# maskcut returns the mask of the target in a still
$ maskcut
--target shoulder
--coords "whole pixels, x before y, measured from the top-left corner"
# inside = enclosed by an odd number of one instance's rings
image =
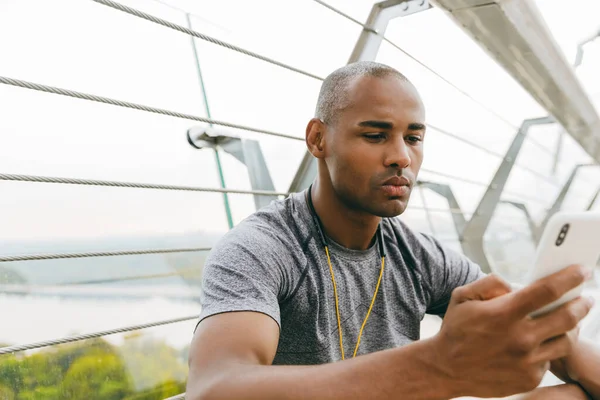
[[[230,259],[239,259],[240,257],[265,258],[272,256],[283,257],[296,250],[308,234],[302,229],[303,217],[299,211],[299,196],[295,194],[282,200],[273,201],[267,206],[255,212],[240,222],[220,239],[210,252],[207,262],[212,262],[216,260],[223,261]]]

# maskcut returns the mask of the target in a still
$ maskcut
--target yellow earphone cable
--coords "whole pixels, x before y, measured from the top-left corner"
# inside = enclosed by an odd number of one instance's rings
[[[379,287],[381,282],[384,269],[385,261],[385,257],[382,257],[382,263],[380,271],[380,273],[375,291],[368,311],[364,321],[361,327],[354,352],[353,357],[355,357],[357,353],[360,343],[362,334],[365,327],[368,319],[371,312],[376,299]]]
[[[342,332],[341,325],[341,321],[339,309],[337,290],[335,279],[329,252],[328,247],[329,246],[325,246],[325,249],[333,285],[336,311],[338,327],[339,337],[339,341],[341,352],[342,360],[345,360]]]
[[[333,285],[335,302],[336,313],[338,326],[339,338],[342,360],[345,360],[343,341],[343,336],[341,326],[341,319],[339,309],[339,303],[336,284],[332,265],[328,248],[326,245],[325,247],[328,263]],[[360,330],[354,352],[353,359],[356,355],[360,344],[362,334],[375,302],[382,278],[385,265],[385,257],[382,256],[380,273],[376,287],[367,313]]]

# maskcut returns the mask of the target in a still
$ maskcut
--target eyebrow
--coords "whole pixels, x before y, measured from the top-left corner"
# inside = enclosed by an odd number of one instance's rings
[[[393,128],[393,124],[389,122],[372,120],[366,120],[368,121],[363,121],[357,124],[362,127],[369,127],[373,128],[390,130]]]
[[[410,125],[409,123],[408,129],[411,130],[416,131],[421,130],[425,130],[426,128],[426,126],[424,124],[420,123],[411,123]]]
[[[389,122],[383,121],[372,120],[363,121],[357,124],[360,126],[363,127],[368,127],[387,130],[391,130],[393,128],[393,124]],[[425,124],[413,122],[408,125],[408,130],[415,131],[421,130],[425,130],[426,128]]]

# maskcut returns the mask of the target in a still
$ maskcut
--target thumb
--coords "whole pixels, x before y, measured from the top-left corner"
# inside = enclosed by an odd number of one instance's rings
[[[511,292],[512,290],[510,285],[503,279],[497,275],[491,274],[487,276],[471,283],[456,289],[453,297],[453,301],[460,303],[472,300],[489,300]]]

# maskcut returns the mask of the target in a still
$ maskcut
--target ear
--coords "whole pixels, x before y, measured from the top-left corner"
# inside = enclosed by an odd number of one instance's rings
[[[318,118],[314,118],[309,121],[306,130],[306,142],[308,149],[314,157],[319,158],[323,158],[325,155],[325,137],[324,133],[326,128],[324,123]]]

